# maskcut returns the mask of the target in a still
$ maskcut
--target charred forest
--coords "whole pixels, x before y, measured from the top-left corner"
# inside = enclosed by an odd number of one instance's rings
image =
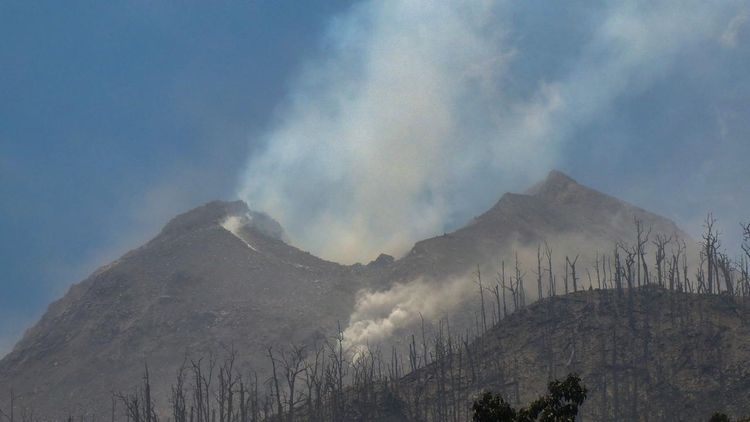
[[[545,383],[570,373],[580,374],[590,393],[580,412],[583,420],[619,421],[624,420],[708,419],[717,410],[737,417],[750,414],[750,368],[746,363],[750,355],[750,223],[742,226],[744,241],[736,259],[724,250],[713,216],[707,216],[697,258],[689,256],[686,240],[652,231],[636,219],[632,243],[617,243],[609,253],[597,253],[594,262],[584,263],[576,256],[559,256],[546,244],[537,245],[536,265],[529,269],[522,268],[517,253],[509,263],[501,260],[491,278],[477,270],[473,275],[477,304],[473,324],[457,328],[449,320],[421,321],[421,329],[385,348],[378,345],[349,348],[341,326],[325,340],[311,344],[276,344],[264,346],[270,373],[240,369],[243,352],[225,344],[216,344],[216,351],[206,356],[183,355],[179,371],[174,375],[168,397],[153,395],[148,363],[144,361],[140,386],[112,386],[108,415],[80,407],[57,419],[72,421],[186,422],[335,421],[470,421],[472,401],[484,391],[494,391],[513,404],[524,404],[544,389]],[[11,385],[2,385],[9,404],[0,410],[0,419],[9,422],[32,422],[52,419],[27,405],[18,406],[18,396]],[[528,294],[532,283],[537,294]]]

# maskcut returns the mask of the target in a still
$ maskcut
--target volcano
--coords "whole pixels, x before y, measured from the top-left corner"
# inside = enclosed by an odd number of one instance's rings
[[[87,408],[106,414],[112,391],[128,389],[139,382],[146,362],[149,366],[156,396],[168,397],[170,383],[185,356],[205,356],[231,349],[239,351],[243,370],[267,374],[266,347],[282,344],[308,344],[328,338],[349,321],[361,289],[379,290],[420,277],[436,283],[449,276],[464,276],[477,266],[495,267],[499,259],[509,259],[519,250],[523,260],[530,260],[544,241],[554,251],[557,264],[567,255],[591,264],[597,251],[610,252],[617,242],[633,242],[635,219],[655,232],[678,237],[693,245],[691,238],[668,219],[582,185],[561,172],[555,171],[523,194],[507,193],[490,209],[456,231],[417,242],[405,256],[396,259],[383,255],[369,264],[346,266],[320,259],[291,245],[281,225],[265,214],[250,210],[244,202],[212,202],[175,217],[152,240],[95,271],[57,300],[0,362],[0,384],[14,388],[17,408],[33,408],[37,414],[63,418]]]

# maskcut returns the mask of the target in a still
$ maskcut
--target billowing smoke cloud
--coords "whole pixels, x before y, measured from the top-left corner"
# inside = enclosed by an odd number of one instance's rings
[[[560,104],[554,88],[546,87],[529,104],[504,105],[499,84],[513,50],[503,47],[503,32],[489,3],[469,1],[451,2],[394,1],[362,3],[333,24],[325,59],[311,64],[302,75],[277,127],[268,135],[266,151],[250,160],[240,196],[280,220],[296,242],[328,258],[348,262],[371,259],[379,252],[401,253],[414,239],[439,232],[461,202],[461,196],[479,174],[489,172],[510,175],[519,172],[540,174],[552,164],[556,146],[546,141],[545,115]]]
[[[514,59],[523,53],[516,44],[508,4],[478,0],[443,2],[397,0],[385,2],[365,1],[332,21],[320,59],[310,61],[292,85],[288,101],[280,108],[277,122],[264,137],[264,149],[252,156],[242,177],[240,195],[254,209],[263,210],[281,221],[294,243],[327,258],[343,262],[366,261],[383,252],[398,254],[406,250],[414,240],[442,232],[448,225],[468,220],[502,192],[531,182],[559,163],[572,129],[587,125],[623,95],[648,88],[650,81],[664,75],[684,48],[703,42],[721,43],[736,4],[729,2],[718,4],[700,1],[628,2],[599,9],[586,39],[563,69],[531,82],[532,89],[519,91],[514,83],[525,76],[513,72]],[[739,24],[735,21],[724,38],[728,43]]]
[[[360,292],[348,326],[343,333],[347,347],[355,350],[367,344],[375,344],[390,337],[398,329],[414,324],[422,318],[429,322],[441,318],[466,300],[476,289],[470,277],[468,276],[439,283],[418,279],[408,283],[394,285],[389,290],[375,292],[367,291]]]
[[[239,239],[252,250],[257,251],[255,247],[249,243],[247,239],[241,234],[241,229],[245,226],[251,223],[251,219],[252,219],[250,215],[231,215],[223,220],[220,225]]]

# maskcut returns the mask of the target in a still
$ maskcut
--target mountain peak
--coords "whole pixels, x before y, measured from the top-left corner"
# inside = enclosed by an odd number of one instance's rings
[[[251,210],[243,200],[231,201],[220,201],[216,200],[208,203],[176,216],[162,229],[160,236],[168,236],[179,235],[197,230],[214,226],[220,226],[243,239],[242,232],[246,230],[252,230],[274,239],[289,242],[283,227],[274,219],[265,213]]]
[[[574,179],[565,173],[561,171],[556,169],[552,169],[548,174],[545,180],[547,182],[552,182],[561,181],[577,183]]]
[[[337,322],[356,315],[372,318],[358,309],[358,292],[362,289],[375,292],[418,280],[426,285],[428,294],[447,291],[454,308],[436,310],[436,315],[470,315],[475,303],[452,289],[452,279],[460,280],[480,265],[483,272],[497,271],[497,264],[519,258],[513,252],[521,251],[520,266],[534,265],[533,253],[544,241],[559,257],[580,255],[580,262],[594,262],[593,251],[605,251],[623,239],[632,239],[633,217],[654,228],[655,233],[677,234],[689,245],[695,243],[669,221],[577,183],[563,172],[553,171],[526,194],[508,193],[492,208],[458,231],[418,242],[406,256],[397,260],[384,254],[366,266],[343,266],[322,260],[284,243],[283,227],[267,215],[252,211],[244,201],[214,201],[178,215],[166,225],[158,237],[78,284],[52,306],[8,356],[0,360],[0,379],[22,392],[23,402],[53,414],[73,402],[107,403],[110,389],[136,384],[145,357],[154,369],[154,396],[168,397],[171,390],[167,380],[178,371],[179,357],[189,350],[193,355],[208,354],[215,344],[237,344],[237,350],[248,350],[247,366],[257,368],[263,376],[268,375],[269,363],[259,344],[307,343],[340,329]],[[473,326],[473,318],[458,321],[459,330]],[[400,302],[388,303],[381,310],[400,309]]]
[[[555,195],[572,187],[580,186],[576,181],[566,174],[558,170],[551,170],[544,180],[534,185],[525,192],[527,195],[538,196],[542,196]]]
[[[238,200],[236,201],[213,201],[176,216],[165,225],[160,234],[161,235],[170,235],[179,234],[214,225],[219,224],[228,217],[235,215],[245,215],[251,211],[245,202]]]

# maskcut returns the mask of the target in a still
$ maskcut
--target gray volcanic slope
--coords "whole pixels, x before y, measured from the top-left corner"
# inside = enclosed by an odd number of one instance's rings
[[[51,305],[44,316],[0,363],[0,384],[13,386],[19,394],[19,409],[32,402],[39,413],[76,411],[70,406],[108,403],[111,388],[128,388],[136,383],[147,358],[155,380],[171,380],[186,351],[200,357],[221,343],[243,351],[242,360],[260,366],[264,345],[291,342],[306,342],[335,326],[337,319],[347,318],[355,291],[359,288],[349,268],[321,260],[262,233],[254,227],[246,227],[242,233],[247,243],[223,228],[220,223],[227,215],[247,213],[246,204],[214,202],[176,217],[150,242],[97,271],[84,281],[72,287],[64,297]],[[168,384],[158,381],[156,395],[166,397]]]
[[[455,232],[418,242],[407,255],[395,263],[389,276],[391,280],[405,281],[424,275],[437,279],[464,274],[478,264],[493,271],[501,258],[509,263],[516,250],[528,268],[536,267],[537,246],[548,241],[555,258],[556,270],[563,271],[565,254],[572,259],[579,254],[580,269],[592,265],[596,253],[611,253],[616,242],[631,244],[635,241],[634,219],[642,220],[644,227],[652,228],[651,239],[658,233],[685,240],[689,253],[693,252],[694,241],[671,221],[615,198],[582,185],[559,171],[551,171],[546,179],[522,194],[506,193],[492,208]]]
[[[611,250],[613,242],[632,239],[634,216],[661,232],[689,238],[670,221],[583,186],[555,170],[546,179],[525,194],[507,194],[491,209],[454,233],[418,242],[405,257],[394,261],[385,255],[368,265],[343,266],[314,257],[285,243],[282,228],[269,217],[249,211],[243,202],[213,202],[176,217],[151,241],[101,269],[73,287],[63,298],[51,304],[44,316],[0,363],[0,386],[13,386],[19,397],[17,407],[33,406],[40,415],[63,416],[82,408],[107,409],[111,390],[128,389],[138,382],[145,360],[149,362],[157,396],[167,397],[168,387],[186,352],[198,357],[221,345],[232,345],[241,352],[240,360],[263,372],[266,364],[264,345],[307,343],[332,333],[338,321],[345,325],[354,306],[356,294],[361,288],[376,288],[422,276],[437,279],[447,276],[465,274],[476,265],[494,262],[501,256],[509,257],[513,248],[532,248],[535,254],[538,242],[549,240],[559,257],[581,253],[589,257],[597,249]],[[235,216],[236,235],[221,226],[228,216]]]
[[[562,378],[570,372],[580,375],[590,392],[581,410],[581,421],[708,421],[715,412],[727,413],[735,421],[750,414],[750,326],[750,303],[725,295],[703,295],[670,291],[649,286],[618,295],[614,290],[581,291],[544,300],[509,316],[473,343],[473,359],[454,357],[471,383],[466,392],[457,391],[459,407],[465,416],[470,411],[472,397],[483,390],[490,390],[501,394],[516,407],[527,405],[545,391],[549,380]],[[436,403],[438,389],[437,364],[402,378],[403,387],[424,394],[421,402]]]

